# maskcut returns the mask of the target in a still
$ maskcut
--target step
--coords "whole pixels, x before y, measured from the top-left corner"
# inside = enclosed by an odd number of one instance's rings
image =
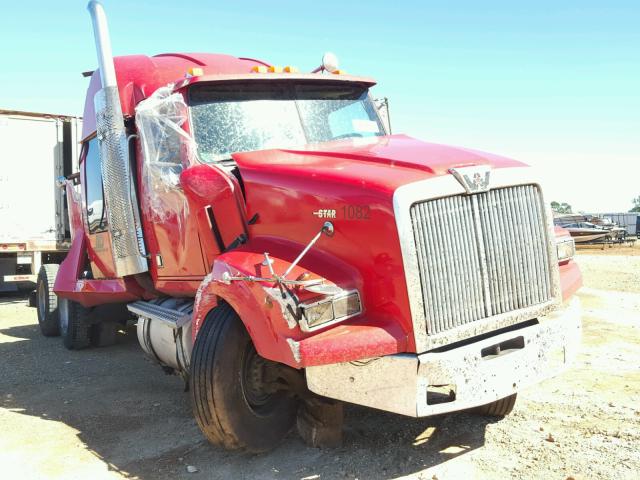
[[[166,323],[175,329],[181,328],[191,320],[191,311],[186,312],[175,310],[160,306],[154,303],[143,301],[137,301],[127,305],[127,309],[132,313],[141,317],[151,320],[157,320]]]

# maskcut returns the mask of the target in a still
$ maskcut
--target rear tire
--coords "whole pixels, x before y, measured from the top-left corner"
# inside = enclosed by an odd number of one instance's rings
[[[60,333],[63,338],[63,343],[66,348],[70,350],[79,350],[89,347],[91,343],[91,334],[90,310],[78,303],[64,298],[59,298],[59,317],[60,321],[59,326]]]
[[[242,449],[253,452],[267,451],[275,447],[295,425],[298,401],[286,391],[269,392],[261,373],[270,363],[258,355],[246,330],[239,317],[229,305],[224,304],[217,307],[209,314],[196,339],[191,362],[190,388],[194,415],[201,430],[211,443],[230,449]]]
[[[495,417],[505,417],[511,413],[515,405],[517,397],[517,394],[513,394],[509,396],[496,401],[476,408],[473,412],[479,415]]]
[[[57,264],[43,264],[40,269],[37,280],[36,301],[38,321],[40,328],[42,334],[47,337],[60,336],[59,326],[58,305],[57,295],[53,291],[55,281],[59,267]]]
[[[117,342],[118,331],[121,327],[121,324],[115,321],[105,321],[103,320],[93,325],[90,333],[91,341],[91,345],[95,347],[105,347],[115,345]]]

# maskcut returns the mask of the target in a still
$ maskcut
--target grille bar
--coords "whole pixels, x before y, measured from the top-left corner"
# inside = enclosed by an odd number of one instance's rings
[[[497,189],[474,195],[460,195],[416,203],[410,207],[428,335],[434,335],[485,318],[547,302],[552,298],[551,273],[543,208],[540,193],[535,185],[526,185]]]

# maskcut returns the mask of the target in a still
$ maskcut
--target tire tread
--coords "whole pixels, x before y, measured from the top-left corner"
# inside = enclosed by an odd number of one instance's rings
[[[63,342],[66,348],[72,350],[78,350],[88,348],[91,344],[91,333],[90,310],[84,307],[80,304],[74,301],[69,301],[69,315],[68,332],[63,338]]]
[[[486,416],[499,417],[504,417],[510,414],[514,407],[517,399],[517,394],[514,394],[498,400],[494,402],[481,406],[477,408],[476,413]]]
[[[248,403],[243,391],[241,375],[247,349],[251,343],[251,339],[240,318],[230,305],[223,303],[216,307],[209,313],[196,338],[191,361],[190,389],[194,414],[197,423],[206,438],[212,443],[230,450],[242,450],[255,453],[270,450],[291,430],[295,423],[298,401],[293,396],[285,395],[275,400],[269,413],[256,413]]]
[[[53,290],[59,266],[58,264],[44,264],[38,273],[37,288],[39,288],[40,280],[43,280],[47,295],[45,309],[45,318],[40,318],[40,306],[36,303],[38,319],[41,332],[46,337],[60,336],[58,313],[58,301],[57,296]],[[40,297],[36,295],[37,300]]]

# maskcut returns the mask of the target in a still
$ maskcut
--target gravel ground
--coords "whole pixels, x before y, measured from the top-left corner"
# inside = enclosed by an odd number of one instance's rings
[[[43,479],[61,478],[220,479],[233,478],[270,479],[366,479],[421,478],[426,479],[493,478],[587,479],[596,478],[636,479],[640,468],[640,259],[635,249],[613,249],[580,251],[578,260],[584,272],[585,286],[580,294],[584,310],[583,348],[572,371],[521,392],[513,414],[500,422],[461,414],[418,420],[354,406],[346,408],[344,447],[333,449],[308,448],[294,433],[271,453],[258,455],[227,452],[206,444],[192,419],[188,399],[178,378],[164,375],[144,358],[133,334],[123,335],[115,347],[74,352],[64,350],[59,339],[40,337],[34,312],[22,298],[0,297],[0,478]],[[187,473],[187,466],[197,467],[198,472]]]
[[[634,246],[606,247],[602,250],[598,247],[580,247],[577,258],[580,265],[586,286],[606,290],[640,293],[640,242],[635,242]]]

